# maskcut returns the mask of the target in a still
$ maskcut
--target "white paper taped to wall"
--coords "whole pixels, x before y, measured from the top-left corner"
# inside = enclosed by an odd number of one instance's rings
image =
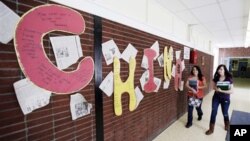
[[[18,22],[20,18],[20,17],[4,4],[0,1],[0,42],[6,44],[13,38],[16,25]]]
[[[23,79],[14,83],[14,89],[20,106],[24,115],[25,115],[32,112],[34,110],[45,106],[48,104],[49,104],[51,93],[51,92],[41,88],[35,85],[30,81],[27,79]]]
[[[76,94],[70,96],[70,107],[72,118],[72,120],[75,120],[76,119],[84,116],[90,114],[92,108],[92,104],[88,103],[84,97],[80,93],[76,93]]]
[[[72,36],[68,36],[50,37],[50,38],[52,46],[54,52],[57,65],[58,69],[62,70],[67,68],[78,61],[79,58],[83,56],[80,40],[80,37],[76,35]]]

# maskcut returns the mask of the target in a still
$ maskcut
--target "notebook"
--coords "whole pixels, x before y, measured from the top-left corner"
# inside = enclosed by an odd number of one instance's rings
[[[189,86],[196,90],[197,92],[198,88],[198,83],[197,85],[198,81],[196,80],[189,80]]]
[[[221,89],[222,90],[229,90],[230,86],[230,82],[228,81],[224,81],[222,82],[217,82],[217,87]]]

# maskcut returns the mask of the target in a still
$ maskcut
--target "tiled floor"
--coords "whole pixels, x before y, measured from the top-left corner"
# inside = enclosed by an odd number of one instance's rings
[[[224,129],[224,123],[222,114],[220,106],[219,107],[217,116],[216,121],[215,130],[213,134],[208,136],[205,133],[209,126],[210,115],[211,111],[211,102],[213,94],[213,92],[211,92],[204,98],[202,108],[204,113],[203,118],[201,121],[197,121],[197,115],[196,110],[194,110],[193,115],[194,115],[193,124],[194,125],[189,128],[185,128],[185,126],[187,119],[187,113],[183,115],[180,119],[175,122],[157,137],[153,140],[156,141],[225,141],[226,133]],[[231,95],[231,103],[229,111],[229,115],[231,116],[232,110],[237,110],[241,111],[250,112],[250,79],[240,78],[234,78],[234,94]]]

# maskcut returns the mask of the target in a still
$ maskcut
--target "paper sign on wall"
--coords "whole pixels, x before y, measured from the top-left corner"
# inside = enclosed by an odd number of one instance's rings
[[[51,93],[50,91],[47,91],[38,87],[32,83],[27,79],[23,79],[14,83],[14,88],[17,98],[19,104],[24,115],[25,115],[32,112],[34,110],[45,106],[49,104]]]
[[[62,70],[67,68],[73,64],[76,63],[79,58],[83,56],[80,40],[79,36],[61,36],[59,37],[50,37],[51,42],[52,46],[54,52],[57,65],[58,69]]]
[[[133,45],[129,44],[125,50],[123,52],[121,56],[123,60],[125,60],[128,64],[129,62],[130,57],[136,57],[138,51]]]
[[[115,40],[110,40],[104,43],[102,43],[102,52],[107,65],[111,65],[109,64],[113,63],[114,57],[122,58],[121,57],[121,55],[119,50],[115,42],[113,41]]]
[[[184,46],[184,54],[183,58],[186,59],[190,59],[190,49],[191,48]]]
[[[144,97],[144,96],[140,90],[138,86],[135,88],[136,100],[136,109],[138,107],[141,101]]]
[[[113,92],[113,87],[114,89],[113,84],[114,86],[113,79],[113,72],[111,71],[105,78],[102,82],[99,87],[106,95],[110,97],[111,96]]]
[[[0,42],[6,44],[13,38],[16,25],[20,18],[20,17],[4,4],[0,1]]]
[[[76,94],[70,96],[70,109],[72,117],[72,120],[75,120],[76,119],[84,116],[90,114],[92,108],[92,104],[88,103],[84,97],[80,93],[76,93]]]

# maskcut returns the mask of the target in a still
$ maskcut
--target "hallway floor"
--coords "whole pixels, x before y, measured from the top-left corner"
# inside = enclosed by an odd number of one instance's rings
[[[213,91],[212,91],[204,98],[202,108],[204,114],[202,120],[200,121],[197,120],[197,114],[195,108],[193,114],[194,118],[193,120],[193,124],[190,128],[186,128],[185,126],[187,119],[187,113],[185,114],[178,120],[171,125],[157,137],[153,140],[156,141],[210,141],[224,141],[227,133],[224,129],[224,123],[222,114],[221,110],[221,106],[219,106],[218,112],[216,120],[215,130],[213,134],[208,136],[205,133],[209,126],[210,115],[211,111],[211,105],[213,93]],[[234,78],[234,94],[231,95],[231,102],[229,110],[229,114],[231,118],[232,109],[233,110],[243,111],[246,112],[250,112],[250,79],[242,78]]]

